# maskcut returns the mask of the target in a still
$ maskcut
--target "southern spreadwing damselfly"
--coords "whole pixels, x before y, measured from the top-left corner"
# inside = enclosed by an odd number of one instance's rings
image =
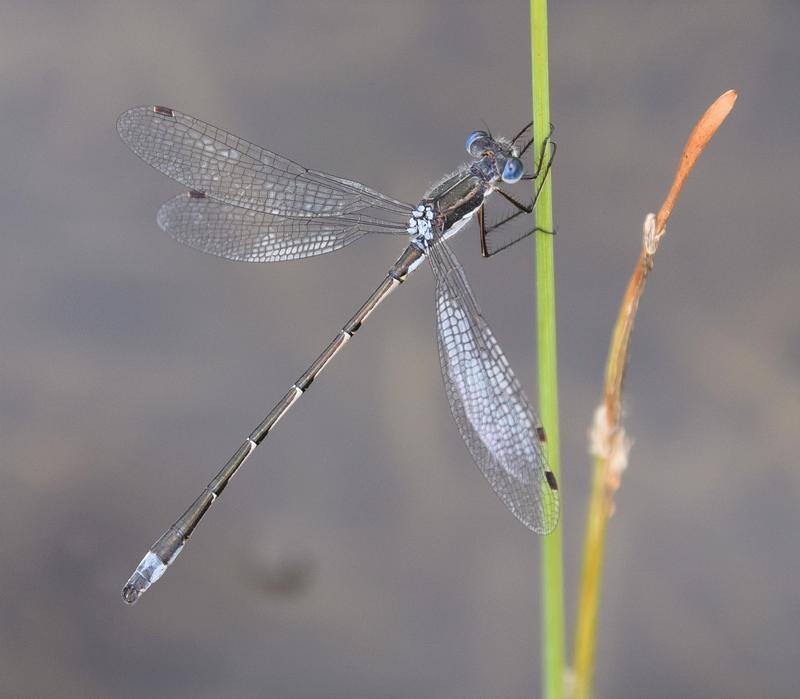
[[[511,140],[493,137],[488,131],[471,132],[465,144],[471,159],[430,189],[415,207],[353,181],[309,169],[221,129],[170,108],[159,106],[132,108],[121,115],[116,126],[121,138],[140,158],[190,190],[163,204],[156,217],[160,227],[180,242],[202,251],[237,261],[262,262],[297,260],[333,252],[368,234],[404,235],[409,243],[381,283],[249,436],[181,517],[152,546],[122,590],[123,600],[132,605],[175,559],[194,529],[235,473],[373,311],[396,288],[427,258],[435,279],[435,307],[440,364],[453,417],[470,454],[500,499],[525,526],[542,535],[550,532],[557,524],[559,512],[558,484],[544,457],[545,432],[479,309],[462,269],[446,241],[477,216],[482,252],[486,257],[506,246],[492,246],[492,232],[533,209],[555,152],[555,144],[548,138],[527,174],[523,160],[532,143],[530,123]],[[489,227],[485,224],[484,203],[495,191],[514,207],[514,212]],[[537,182],[532,199],[526,205],[506,191],[503,186],[526,180]]]

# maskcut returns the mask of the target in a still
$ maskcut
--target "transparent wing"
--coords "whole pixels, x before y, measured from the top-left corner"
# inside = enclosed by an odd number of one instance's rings
[[[157,216],[158,225],[176,240],[193,248],[236,261],[263,262],[294,260],[320,255],[340,249],[368,233],[395,234],[408,235],[404,224],[387,222],[360,214],[343,217],[286,218],[226,204],[210,199],[200,192],[188,192],[180,195],[162,205]]]
[[[210,197],[234,205],[273,215],[301,217],[345,215],[371,208],[404,214],[414,207],[379,193],[359,183],[307,169],[292,161],[214,126],[167,107],[135,107],[123,113],[117,121],[117,129],[123,141],[144,161],[192,190],[204,192]]]
[[[559,518],[559,502],[556,479],[548,467],[542,446],[544,431],[491,331],[481,315],[459,263],[444,241],[439,240],[430,246],[429,257],[436,281],[436,306],[439,353],[444,383],[455,422],[474,460],[497,494],[520,521],[535,532],[545,534],[553,530]]]

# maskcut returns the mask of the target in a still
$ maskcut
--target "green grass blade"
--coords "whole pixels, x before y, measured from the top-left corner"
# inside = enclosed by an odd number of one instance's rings
[[[536,233],[536,286],[540,413],[547,435],[548,456],[551,469],[560,477],[556,328],[554,257],[554,236],[547,233]],[[562,534],[560,526],[542,541],[541,573],[542,647],[542,685],[544,699],[561,699],[563,692],[565,653]],[[531,41],[534,135],[534,153],[540,153],[542,144],[549,134],[550,126],[547,8],[547,0],[531,0]],[[553,231],[552,196],[552,171],[542,189],[536,211],[537,226],[549,231]]]

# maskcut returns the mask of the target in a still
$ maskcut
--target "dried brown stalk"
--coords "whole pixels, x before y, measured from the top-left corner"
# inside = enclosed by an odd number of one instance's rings
[[[614,496],[620,485],[621,476],[627,464],[630,443],[621,424],[623,382],[628,358],[631,335],[638,307],[648,276],[654,265],[654,257],[670,216],[684,183],[706,145],[730,112],[737,98],[736,91],[730,90],[719,97],[706,111],[694,127],[685,146],[670,190],[657,215],[650,214],[645,218],[642,250],[622,301],[618,318],[612,335],[607,364],[603,401],[596,411],[591,432],[591,452],[595,459],[592,493],[590,498],[579,592],[574,661],[576,696],[585,699],[590,698],[595,655],[597,614],[598,610],[606,525],[614,510]]]

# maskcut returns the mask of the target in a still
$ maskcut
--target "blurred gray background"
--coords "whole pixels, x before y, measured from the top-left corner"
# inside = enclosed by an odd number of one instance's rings
[[[151,542],[171,523],[382,277],[404,243],[380,238],[314,261],[276,265],[234,264],[178,246],[154,224],[157,207],[181,188],[134,158],[115,134],[115,117],[132,104],[167,104],[203,118],[315,168],[335,172],[410,202],[464,158],[463,138],[484,121],[508,135],[527,121],[531,107],[527,2],[50,2],[5,0],[0,25],[0,202],[3,232],[0,284],[0,689],[2,697],[538,697],[538,540],[515,521],[480,477],[452,423],[437,366],[431,276],[423,270],[382,308],[239,475],[170,573],[133,609],[123,606],[118,590]],[[670,2],[562,0],[551,4],[552,111],[560,147],[554,171],[561,397],[563,518],[570,636],[589,478],[586,431],[599,396],[611,327],[638,250],[644,213],[659,208],[689,129],[717,94],[735,87],[740,101],[694,171],[670,223],[636,326],[627,384],[627,424],[635,443],[609,532],[597,670],[597,697],[796,697],[800,633],[797,440],[800,414],[800,262],[797,224],[800,106],[799,3],[720,0]],[[455,244],[486,316],[530,394],[536,396],[532,242],[484,262],[473,228]]]

